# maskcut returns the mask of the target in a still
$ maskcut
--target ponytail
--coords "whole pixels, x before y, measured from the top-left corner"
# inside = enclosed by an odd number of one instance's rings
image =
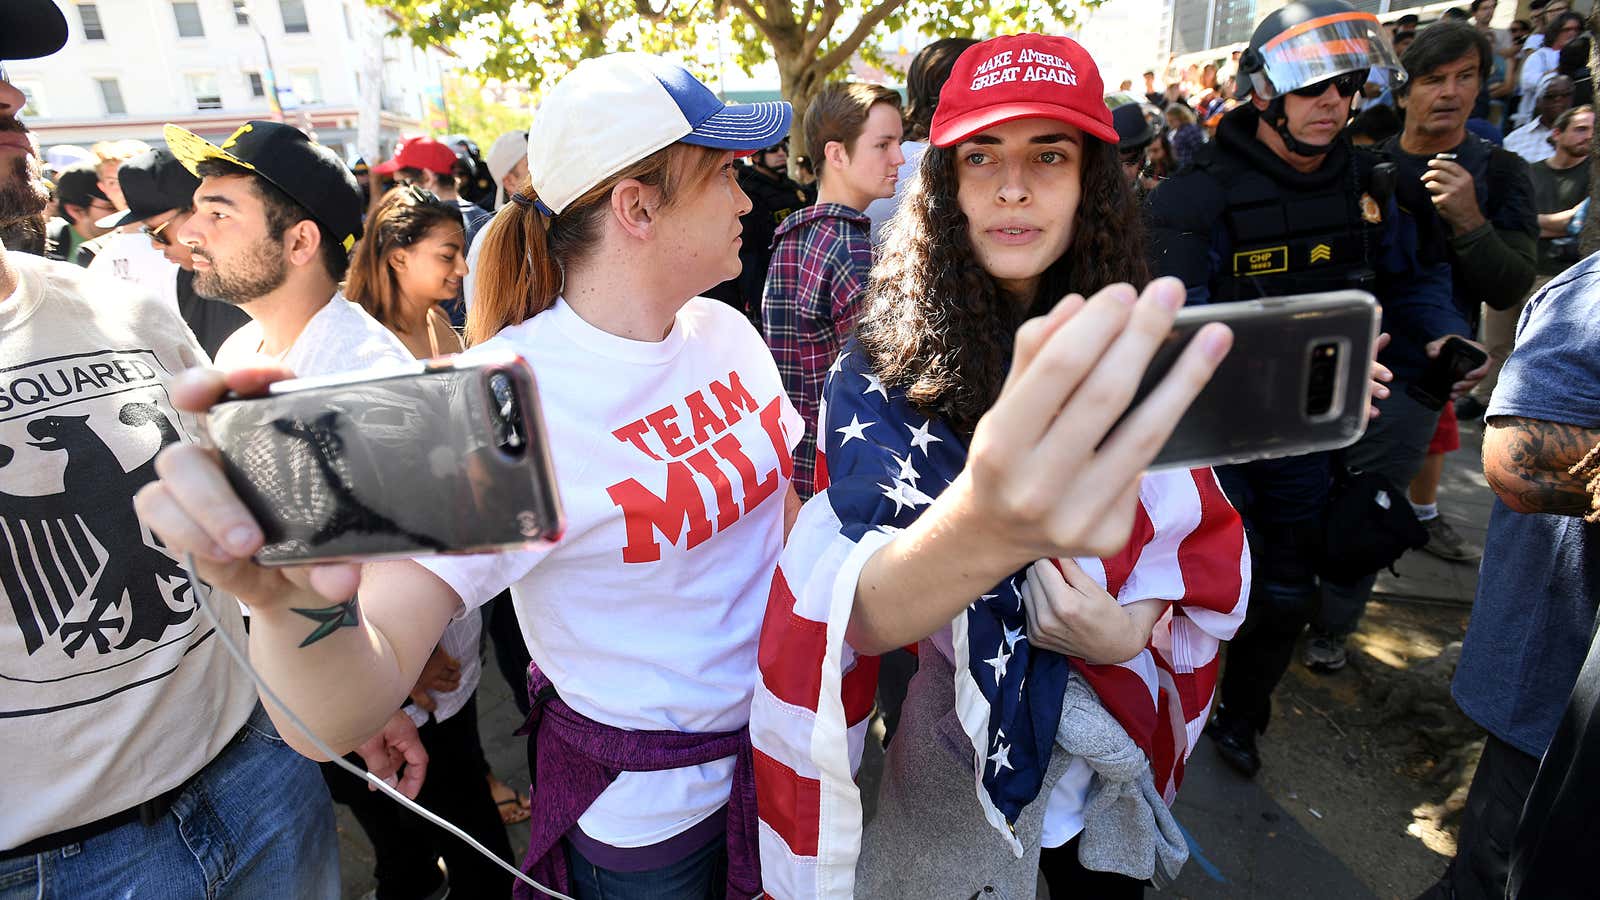
[[[600,239],[613,187],[626,178],[659,188],[664,203],[670,205],[681,191],[701,185],[720,171],[724,152],[675,142],[611,176],[552,214],[526,182],[488,225],[479,254],[475,291],[467,321],[466,340],[469,347],[487,340],[506,327],[520,323],[550,308],[564,288],[564,269],[590,252]]]
[[[466,344],[471,346],[487,340],[504,328],[521,322],[549,308],[562,289],[562,267],[551,251],[550,230],[551,223],[526,195],[525,188],[512,196],[513,202],[502,207],[487,226],[477,263],[479,268],[466,329]]]

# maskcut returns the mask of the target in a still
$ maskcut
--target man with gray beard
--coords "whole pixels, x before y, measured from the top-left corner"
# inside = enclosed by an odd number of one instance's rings
[[[339,897],[338,846],[330,801],[316,767],[286,745],[261,707],[250,679],[224,654],[218,630],[241,642],[245,633],[235,602],[188,580],[174,555],[142,528],[133,509],[133,493],[155,478],[155,454],[165,445],[196,440],[198,421],[174,409],[167,389],[170,376],[205,357],[176,309],[131,285],[0,246],[0,559],[0,768],[0,882],[6,893],[41,898],[170,897],[174,898]],[[26,100],[4,74],[3,60],[45,57],[64,45],[68,26],[53,0],[0,1],[0,234],[12,234],[42,213],[48,197],[36,154],[18,114]],[[390,754],[422,761],[402,737],[377,737],[362,753],[383,776],[394,773]],[[414,795],[422,780],[422,766],[407,769],[406,790]],[[215,613],[217,625],[196,607],[202,601]]]

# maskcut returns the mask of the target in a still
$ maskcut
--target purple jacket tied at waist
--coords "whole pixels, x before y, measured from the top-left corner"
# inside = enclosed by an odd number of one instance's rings
[[[527,723],[518,734],[532,734],[534,765],[531,772],[533,817],[529,848],[521,871],[547,887],[569,893],[571,886],[562,840],[589,807],[622,771],[659,771],[705,764],[732,756],[737,758],[727,816],[727,898],[745,900],[761,894],[755,785],[748,727],[722,733],[687,733],[671,731],[632,731],[601,724],[573,710],[558,696],[551,681],[534,665],[529,665],[528,688],[532,709]],[[514,893],[515,900],[535,900],[539,896],[519,880]]]

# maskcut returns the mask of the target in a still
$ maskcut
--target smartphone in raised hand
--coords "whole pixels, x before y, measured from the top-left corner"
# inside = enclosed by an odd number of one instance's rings
[[[263,529],[266,542],[255,558],[265,566],[481,552],[539,546],[560,539],[564,521],[531,369],[521,357],[511,355],[448,357],[380,372],[278,382],[262,397],[224,400],[206,414],[205,425],[229,481]]]
[[[1196,332],[1211,321],[1227,324],[1233,332],[1233,347],[1180,421],[1150,467],[1156,469],[1232,464],[1340,448],[1354,443],[1364,433],[1370,399],[1370,367],[1379,330],[1380,310],[1371,293],[1348,290],[1187,307],[1179,311],[1172,331],[1150,363],[1135,399],[1135,404],[1155,388]]]

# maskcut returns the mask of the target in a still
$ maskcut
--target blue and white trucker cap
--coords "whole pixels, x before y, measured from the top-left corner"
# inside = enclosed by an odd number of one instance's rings
[[[788,131],[792,117],[791,104],[781,101],[727,105],[680,65],[643,53],[618,53],[582,61],[553,87],[535,112],[528,145],[529,173],[537,198],[550,214],[557,214],[609,176],[676,142],[747,153],[776,144]]]

